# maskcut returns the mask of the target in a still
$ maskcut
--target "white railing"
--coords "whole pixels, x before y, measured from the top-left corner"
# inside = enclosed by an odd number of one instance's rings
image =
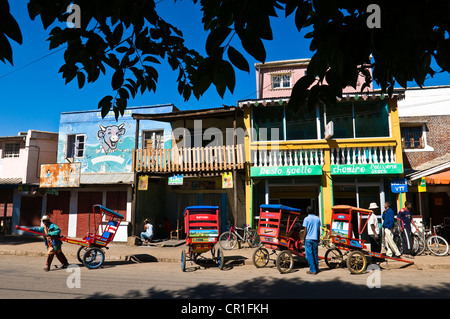
[[[395,151],[393,146],[382,146],[378,147],[363,147],[341,148],[331,149],[331,164],[336,165],[343,164],[341,165],[350,164],[364,164],[387,163],[396,163]]]
[[[293,166],[316,165],[324,165],[324,156],[323,149],[310,149],[308,150],[253,150],[251,156],[253,166]]]

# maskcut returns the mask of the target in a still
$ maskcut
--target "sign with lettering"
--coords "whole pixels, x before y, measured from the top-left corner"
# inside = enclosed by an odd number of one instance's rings
[[[398,163],[393,163],[383,164],[380,163],[376,164],[362,164],[340,165],[331,165],[331,174],[336,175],[367,175],[388,174],[399,174],[403,173],[403,165]]]
[[[168,185],[183,185],[183,175],[181,174],[177,175],[174,175],[169,177],[168,180]]]
[[[266,177],[287,176],[297,176],[318,175],[322,175],[322,169],[321,165],[306,165],[304,166],[278,166],[256,167],[251,167],[250,173],[252,177]]]
[[[408,190],[408,188],[406,179],[402,178],[404,179],[395,179],[391,181],[391,189],[392,193],[406,193]]]

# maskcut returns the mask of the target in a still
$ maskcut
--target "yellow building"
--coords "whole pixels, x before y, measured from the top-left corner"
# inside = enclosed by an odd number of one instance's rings
[[[320,103],[308,113],[297,112],[287,107],[289,98],[264,98],[253,100],[238,101],[238,106],[244,110],[244,123],[247,134],[245,142],[246,178],[246,222],[255,226],[261,204],[279,204],[299,208],[304,212],[308,205],[312,205],[320,214],[322,225],[330,224],[332,205],[345,204],[365,208],[374,202],[382,209],[385,201],[391,201],[394,210],[401,200],[401,195],[391,190],[391,182],[403,177],[403,166],[397,100],[403,98],[403,91],[396,92],[392,99],[372,91],[362,93],[345,93],[336,106],[330,108]],[[379,216],[383,209],[377,212]]]

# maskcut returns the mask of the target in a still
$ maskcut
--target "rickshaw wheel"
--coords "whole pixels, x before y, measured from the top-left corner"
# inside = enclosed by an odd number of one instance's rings
[[[186,270],[186,252],[183,248],[181,255],[181,268],[184,273]]]
[[[283,274],[285,273],[289,273],[293,268],[293,266],[294,262],[292,254],[288,251],[286,250],[281,252],[278,256],[276,260],[276,265],[279,272]]]
[[[224,257],[223,250],[220,246],[216,251],[216,261],[218,265],[220,270],[222,270],[224,266]]]
[[[105,256],[104,257],[104,252],[99,248],[93,247],[95,248],[88,248],[86,252],[83,257],[83,262],[85,266],[89,269],[96,269],[100,267],[103,264]]]
[[[88,248],[89,247],[82,246],[80,247],[79,248],[77,252],[77,258],[79,262],[83,264],[83,257],[86,252]]]
[[[360,274],[364,272],[366,270],[367,266],[367,260],[363,253],[359,251],[352,251],[349,255],[347,259],[347,266],[349,270],[352,274]]]
[[[342,265],[343,259],[343,255],[341,251],[337,248],[333,247],[334,248],[329,248],[326,252],[324,257],[326,265],[331,269],[333,269],[338,267]]]
[[[269,261],[269,253],[267,249],[263,247],[260,247],[254,251],[252,258],[253,264],[254,264],[256,268],[262,268],[266,267]]]

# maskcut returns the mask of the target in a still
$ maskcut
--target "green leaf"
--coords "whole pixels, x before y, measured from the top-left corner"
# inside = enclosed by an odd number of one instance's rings
[[[231,46],[229,46],[227,52],[228,57],[231,63],[238,68],[243,71],[249,72],[249,66],[248,62],[241,53]]]
[[[257,60],[264,63],[266,58],[266,53],[265,48],[261,39],[260,39],[251,29],[247,28],[238,33],[241,40],[242,45],[247,52]]]
[[[220,64],[220,68],[226,85],[230,91],[232,93],[233,93],[235,86],[235,82],[236,82],[234,69],[232,66],[228,61],[222,60]]]
[[[229,35],[231,31],[231,29],[227,27],[220,27],[215,29],[208,35],[208,36],[205,47],[206,51],[208,55],[213,55],[215,51],[216,52],[217,48],[221,46],[221,45]]]
[[[78,72],[77,74],[77,78],[79,89],[80,89],[84,86],[85,82],[85,74],[82,72]]]
[[[113,90],[118,90],[122,85],[124,81],[124,74],[122,70],[121,69],[117,69],[112,78],[112,82],[111,83]]]

